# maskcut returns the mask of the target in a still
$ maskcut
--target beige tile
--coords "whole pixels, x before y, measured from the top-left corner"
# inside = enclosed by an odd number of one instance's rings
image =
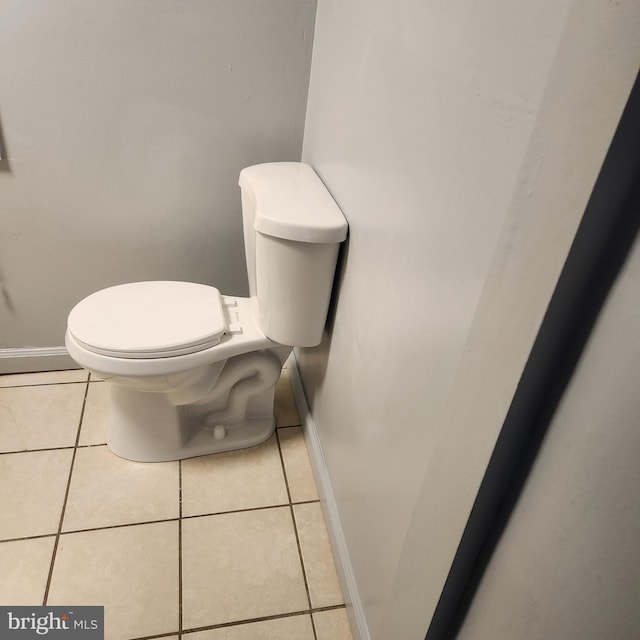
[[[72,457],[72,449],[41,451],[0,455],[0,539],[16,538],[56,533],[59,525]]]
[[[73,382],[86,382],[88,378],[88,371],[81,369],[72,370],[30,373],[0,375],[0,387],[9,387],[31,385],[38,385],[62,383]]]
[[[136,523],[179,517],[179,462],[152,463],[139,463],[121,459],[104,446],[78,448],[74,464],[63,524],[63,531]]]
[[[277,619],[245,624],[240,624],[222,628],[194,633],[184,637],[190,640],[315,640],[309,615],[297,615]]]
[[[275,505],[289,503],[275,434],[264,444],[246,449],[184,460],[182,464],[182,496],[184,516],[212,513]]]
[[[345,608],[313,613],[313,618],[318,640],[353,640],[348,618]]]
[[[110,397],[111,384],[91,382],[89,385],[83,418],[80,433],[79,444],[84,445],[105,444],[106,440],[107,415]]]
[[[337,575],[321,507],[319,503],[293,505],[294,512],[312,605],[315,608],[340,604],[344,602]]]
[[[0,388],[0,451],[15,451],[74,446],[79,425],[86,384],[55,384],[30,387],[14,387]]]
[[[0,582],[0,605],[26,606],[41,605],[43,601],[54,545],[55,537],[41,538],[0,543],[0,574],[2,578]]]
[[[289,507],[275,508],[194,518],[183,521],[182,537],[183,545],[183,624],[185,629],[304,610],[309,608]]]
[[[67,534],[60,536],[47,605],[105,605],[105,640],[118,640],[156,634],[178,632],[178,523],[174,521]]]
[[[277,430],[280,442],[291,499],[295,502],[318,500],[319,498],[305,441],[302,427],[290,427]]]
[[[3,396],[5,395],[0,388],[0,452],[22,451],[26,450],[26,443],[14,414],[10,406],[6,406]]]
[[[283,369],[280,377],[276,385],[275,394],[275,402],[274,411],[278,427],[288,426],[300,425],[300,420],[295,403],[290,381],[290,369]]]

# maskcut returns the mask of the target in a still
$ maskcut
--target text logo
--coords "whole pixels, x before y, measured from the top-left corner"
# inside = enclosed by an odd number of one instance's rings
[[[0,606],[0,640],[23,640],[45,638],[49,640],[104,640],[104,607],[98,606],[50,607],[46,606],[27,607],[23,606]]]

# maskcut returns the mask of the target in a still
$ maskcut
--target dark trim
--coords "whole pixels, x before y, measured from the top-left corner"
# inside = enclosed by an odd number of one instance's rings
[[[481,579],[521,492],[559,402],[570,380],[600,312],[630,251],[640,227],[640,82],[637,78],[602,167],[515,394],[481,485],[425,640],[452,640],[458,633]]]

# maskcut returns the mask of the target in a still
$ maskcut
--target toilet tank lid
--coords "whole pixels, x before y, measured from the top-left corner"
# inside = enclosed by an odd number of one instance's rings
[[[255,230],[267,235],[295,241],[314,243],[340,243],[346,238],[348,225],[344,216],[331,195],[313,169],[307,164],[295,162],[280,162],[255,165],[243,169],[240,174],[239,185],[253,194],[256,206],[254,226]]]

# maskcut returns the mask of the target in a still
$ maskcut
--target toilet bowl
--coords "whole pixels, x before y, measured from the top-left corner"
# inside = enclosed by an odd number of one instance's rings
[[[223,296],[214,286],[186,282],[156,281],[121,284],[97,292],[80,301],[69,314],[65,342],[70,356],[80,365],[111,385],[107,432],[107,446],[120,457],[143,462],[176,460],[256,445],[268,439],[275,427],[273,412],[275,386],[287,357],[294,346],[316,346],[321,339],[328,307],[339,244],[346,238],[347,224],[339,208],[311,167],[301,163],[270,163],[246,168],[240,173],[245,247],[250,297]]]

